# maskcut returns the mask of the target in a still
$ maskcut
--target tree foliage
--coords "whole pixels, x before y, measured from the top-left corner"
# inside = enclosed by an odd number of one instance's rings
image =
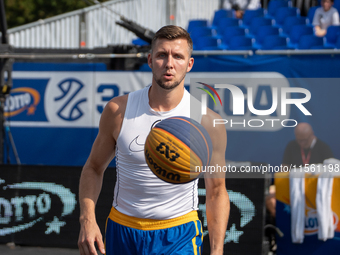
[[[5,0],[5,7],[7,23],[8,28],[10,28],[36,21],[40,19],[45,19],[54,16],[72,11],[90,6],[85,0]],[[101,2],[104,2],[108,0],[98,0]]]

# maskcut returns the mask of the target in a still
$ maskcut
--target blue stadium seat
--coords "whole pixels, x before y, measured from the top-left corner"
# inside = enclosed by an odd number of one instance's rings
[[[261,48],[266,36],[273,35],[279,35],[279,28],[271,26],[260,26],[255,36],[255,42],[253,45],[254,48]]]
[[[264,26],[268,26],[272,25],[272,20],[264,17],[255,17],[252,21],[249,27],[249,33],[253,35],[256,35],[259,28],[259,27]]]
[[[263,17],[264,15],[264,9],[262,8],[258,8],[260,9],[250,10],[245,10],[242,20],[242,25],[245,26],[249,26],[254,18],[257,17]]]
[[[297,48],[298,46],[299,40],[301,36],[306,35],[313,35],[313,27],[308,25],[295,25],[293,26],[292,27],[289,36],[290,42],[289,40],[288,46],[293,48]]]
[[[202,37],[210,36],[214,35],[212,33],[212,29],[209,27],[194,27],[190,33],[190,35],[194,44]]]
[[[212,26],[217,27],[218,25],[219,20],[223,18],[232,18],[233,16],[233,10],[220,9],[216,11],[215,11],[212,23]]]
[[[276,25],[281,26],[283,25],[285,19],[290,16],[297,16],[300,14],[300,10],[298,8],[294,7],[279,7],[276,12],[274,17]]]
[[[235,18],[222,18],[218,23],[217,32],[222,35],[224,32],[226,28],[234,26],[239,26],[240,20]]]
[[[334,2],[333,7],[337,9],[340,14],[340,0],[334,0]]]
[[[287,38],[282,36],[276,35],[270,35],[265,37],[262,46],[261,50],[285,50],[290,48],[287,45]]]
[[[290,3],[289,1],[281,0],[272,0],[268,2],[267,14],[265,14],[269,17],[274,18],[277,10],[282,7],[289,7]]]
[[[298,49],[324,49],[323,42],[323,38],[315,36],[316,35],[302,35],[300,39],[299,40]]]
[[[338,36],[335,46],[336,49],[340,49],[340,36]]]
[[[316,9],[320,7],[321,6],[312,6],[314,7],[310,7],[307,14],[307,18],[309,22],[309,24],[312,24],[314,16]]]
[[[151,44],[145,41],[140,38],[138,38],[133,40],[132,39],[132,44],[140,46],[149,45]]]
[[[208,26],[208,20],[202,19],[198,19],[194,20],[189,20],[188,27],[187,31],[190,33],[194,27],[204,27]]]
[[[298,16],[288,16],[284,21],[282,27],[282,35],[287,36],[290,34],[291,29],[293,25],[306,25],[306,17]]]
[[[229,45],[231,38],[235,37],[236,36],[245,36],[245,29],[241,27],[228,27],[224,32],[222,36],[222,43],[226,45]]]
[[[327,29],[327,34],[325,36],[325,42],[324,44],[325,48],[335,48],[336,41],[340,34],[340,26],[329,26]]]
[[[252,38],[250,38],[246,36],[236,36],[232,37],[228,46],[229,46],[228,50],[253,50],[252,43]]]
[[[217,50],[221,49],[217,46],[219,45],[218,40],[217,38],[210,36],[202,36],[204,37],[200,37],[194,44],[194,50]]]

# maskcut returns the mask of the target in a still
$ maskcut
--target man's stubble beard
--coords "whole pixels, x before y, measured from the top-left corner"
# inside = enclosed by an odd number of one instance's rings
[[[180,81],[175,81],[172,85],[168,86],[167,87],[163,81],[162,83],[162,78],[157,79],[156,77],[157,77],[152,70],[153,74],[153,76],[156,83],[162,88],[166,90],[171,90],[177,87],[184,79],[186,75],[186,73],[184,73],[184,75],[178,80]]]

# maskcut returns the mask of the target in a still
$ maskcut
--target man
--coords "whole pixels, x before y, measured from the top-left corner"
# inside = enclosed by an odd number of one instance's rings
[[[327,28],[330,26],[335,25],[335,26],[340,25],[339,20],[339,14],[336,8],[333,7],[334,1],[335,0],[322,0],[321,3],[321,7],[317,8],[315,12],[312,23],[315,29],[315,35],[319,37],[321,37],[325,36],[327,32]]]
[[[191,70],[194,60],[191,56],[192,48],[192,42],[190,36],[184,29],[174,26],[165,26],[158,31],[152,41],[151,52],[148,56],[148,63],[153,72],[152,85],[141,90],[122,96],[113,98],[106,106],[102,114],[99,126],[99,132],[81,175],[79,192],[80,202],[80,222],[81,226],[78,244],[81,255],[96,254],[95,242],[102,253],[106,252],[107,255],[118,254],[200,254],[202,241],[201,225],[197,216],[197,180],[186,184],[179,185],[167,183],[157,178],[146,165],[143,151],[131,148],[133,141],[143,144],[150,129],[155,122],[175,115],[190,116],[190,95],[184,88],[184,80],[186,73]],[[211,254],[223,254],[224,237],[229,215],[229,198],[226,190],[224,175],[218,175],[219,178],[205,178],[206,196],[206,210],[211,250]],[[105,247],[103,243],[101,234],[95,218],[95,205],[100,192],[104,171],[116,154],[117,180],[115,187],[113,206],[109,217],[107,221]],[[224,127],[212,127],[213,119],[222,117],[210,110],[207,115],[194,117],[207,129],[212,141],[213,150],[211,165],[225,165],[226,132]]]
[[[307,164],[314,164],[323,163],[324,160],[333,157],[333,154],[329,146],[315,136],[312,127],[307,123],[299,123],[294,130],[296,140],[289,142],[285,150],[282,164],[288,166],[292,165],[296,165],[296,167],[303,166]]]
[[[323,163],[324,159],[333,158],[333,154],[329,146],[314,135],[314,132],[310,124],[302,122],[295,127],[294,131],[296,139],[289,142],[285,150],[282,163],[282,166],[293,167],[297,167],[313,164],[318,164]],[[275,218],[276,212],[275,186],[271,185],[269,190],[269,194],[266,198],[266,206],[271,216]]]
[[[223,4],[223,8],[228,10],[232,10],[231,9],[235,11],[235,17],[242,20],[245,10],[255,10],[261,8],[261,4],[259,0],[225,0]]]

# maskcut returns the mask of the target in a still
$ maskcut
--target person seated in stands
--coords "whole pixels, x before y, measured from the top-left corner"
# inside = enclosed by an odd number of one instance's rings
[[[301,165],[304,166],[310,164],[318,164],[323,163],[324,159],[333,158],[333,153],[330,147],[324,142],[316,137],[314,133],[313,129],[310,124],[302,122],[295,127],[294,131],[296,139],[289,142],[285,150],[283,159],[282,164],[287,166],[294,165],[298,167]]]
[[[283,167],[288,167],[289,169],[294,166],[298,167],[313,164],[319,164],[323,163],[325,159],[333,158],[333,153],[329,145],[324,142],[315,136],[312,126],[309,124],[304,122],[300,122],[294,129],[295,139],[289,142],[286,147],[284,153],[282,164]],[[275,219],[276,211],[276,200],[275,196],[276,192],[274,185],[270,185],[269,193],[266,197],[266,207],[271,216]]]
[[[321,0],[321,7],[317,9],[316,9],[313,20],[313,25],[315,29],[315,35],[319,37],[321,37],[325,36],[327,32],[327,28],[332,25],[340,25],[339,20],[339,14],[336,8],[333,7],[334,1],[335,0]]]
[[[223,7],[224,9],[231,10],[231,9],[235,11],[235,14],[236,18],[241,19],[243,18],[244,11],[248,9],[251,10],[261,8],[261,5],[260,0],[224,0]]]

